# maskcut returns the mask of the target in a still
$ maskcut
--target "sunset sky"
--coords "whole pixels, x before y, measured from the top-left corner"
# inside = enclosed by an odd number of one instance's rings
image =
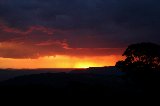
[[[95,67],[106,66],[111,66],[115,65],[116,61],[123,59],[122,54],[123,52],[129,44],[141,42],[149,42],[160,43],[160,0],[0,0],[0,68],[85,68],[95,66]]]

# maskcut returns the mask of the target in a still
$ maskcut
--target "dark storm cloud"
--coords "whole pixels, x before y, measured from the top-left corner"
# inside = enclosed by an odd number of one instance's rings
[[[32,45],[41,43],[43,41],[45,42],[50,40],[54,42],[54,41],[58,41],[62,42],[65,40],[67,43],[69,48],[123,48],[132,43],[145,41],[146,42],[160,42],[160,30],[159,32],[160,24],[160,0],[0,0],[0,21],[1,25],[0,30],[0,40],[1,42],[5,41],[16,40],[27,44],[28,41]],[[27,32],[32,26],[38,26],[43,27],[47,29],[51,29],[51,33],[48,35],[49,30],[45,31],[33,32],[31,31],[25,34],[20,32]],[[65,50],[60,51],[64,52]]]

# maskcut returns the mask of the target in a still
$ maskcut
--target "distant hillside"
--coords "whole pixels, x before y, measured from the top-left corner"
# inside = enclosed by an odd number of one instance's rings
[[[48,68],[50,69],[46,68],[42,68],[44,69],[0,69],[0,81],[8,80],[9,79],[19,76],[28,75],[35,74],[46,73],[50,72],[51,73],[66,72],[68,72],[74,69],[56,69]]]
[[[124,73],[120,71],[120,70],[113,66],[111,67],[93,67],[85,69],[62,69],[64,68],[60,69],[53,69],[55,68],[51,69],[53,68],[49,69],[51,68],[47,69],[49,68],[37,69],[0,69],[0,81],[2,81],[6,80],[20,76],[27,75],[37,74],[44,73],[55,73],[64,72],[68,72],[72,74],[88,74],[86,73],[91,74],[95,74],[110,75],[123,75]]]
[[[0,84],[9,85],[40,85],[44,85],[56,87],[64,85],[67,85],[73,82],[81,83],[86,84],[92,84],[90,85],[97,84],[101,84],[105,85],[110,86],[110,83],[112,87],[114,85],[116,86],[120,84],[123,84],[124,82],[120,77],[110,76],[101,75],[93,74],[79,74],[63,73],[42,73],[40,74],[25,75],[17,77],[16,77],[9,80],[4,81]]]
[[[120,75],[124,75],[125,73],[119,70],[119,69],[114,66],[109,66],[107,67],[92,67],[85,69],[77,69],[70,72],[71,73],[78,74],[82,73],[86,74],[84,73],[92,74],[96,74],[109,75],[113,75],[117,76]]]
[[[138,96],[139,92],[139,88],[134,87],[127,83],[126,80],[121,78],[121,76],[112,76],[110,75],[108,76],[100,74],[92,74],[84,73],[86,74],[61,73],[44,73],[40,74],[28,75],[21,76],[8,80],[4,81],[0,83],[0,94],[9,95],[15,95],[20,94],[20,96],[32,95],[35,94],[37,98],[38,95],[42,96],[47,95],[51,95],[55,97],[82,97],[97,97],[98,95],[102,97],[104,96],[107,97],[116,97],[122,95],[126,96],[126,97],[130,95],[133,96],[133,95]]]

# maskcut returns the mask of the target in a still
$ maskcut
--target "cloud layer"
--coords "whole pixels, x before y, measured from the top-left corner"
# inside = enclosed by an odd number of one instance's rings
[[[160,43],[160,33],[159,29],[160,25],[160,0],[1,0],[0,5],[0,57],[17,58],[36,58],[40,56],[53,55],[57,55],[86,56],[113,55],[117,55],[121,54],[124,49],[127,45],[132,43],[145,41],[146,42],[153,42]]]

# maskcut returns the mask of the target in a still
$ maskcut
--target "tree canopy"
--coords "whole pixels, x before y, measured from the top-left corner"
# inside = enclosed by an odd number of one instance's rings
[[[152,43],[139,43],[137,44],[133,44],[129,46],[128,47],[123,54],[126,58],[125,60],[120,61],[119,60],[116,64],[117,67],[125,71],[134,70],[145,70],[143,71],[148,70],[160,70],[160,45]]]

